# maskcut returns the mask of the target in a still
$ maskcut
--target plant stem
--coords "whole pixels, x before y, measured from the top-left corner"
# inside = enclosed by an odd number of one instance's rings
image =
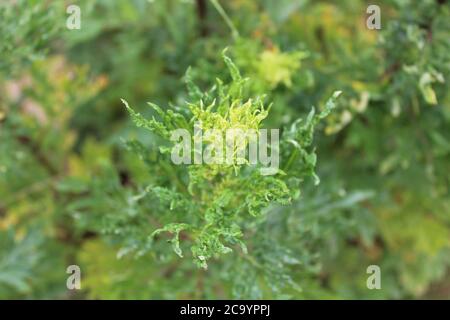
[[[298,153],[298,149],[294,149],[294,150],[290,156],[287,162],[285,168],[284,166],[283,171],[287,171],[291,166],[295,158],[297,157]]]
[[[222,7],[217,0],[210,0],[213,5],[218,12],[224,20],[230,29],[232,33],[233,38],[235,39],[239,38],[239,34],[233,23]]]

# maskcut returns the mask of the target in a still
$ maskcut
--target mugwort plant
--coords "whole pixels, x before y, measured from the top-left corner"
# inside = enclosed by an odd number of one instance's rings
[[[183,253],[180,244],[181,233],[188,234],[182,238],[190,241],[192,256],[199,267],[206,268],[208,259],[231,252],[234,245],[239,245],[243,253],[247,253],[247,248],[243,240],[245,231],[251,218],[263,217],[268,206],[277,204],[286,205],[299,196],[299,187],[304,178],[315,177],[316,155],[311,147],[315,125],[335,107],[335,100],[341,92],[335,92],[323,111],[317,115],[313,108],[305,120],[300,119],[284,130],[280,138],[278,130],[272,129],[269,147],[267,131],[261,127],[271,108],[264,105],[264,96],[248,97],[248,83],[251,79],[243,78],[237,67],[224,51],[222,56],[232,79],[228,84],[219,78],[208,91],[203,92],[192,81],[189,69],[185,77],[191,101],[183,107],[172,108],[165,111],[154,103],[149,103],[161,120],[154,118],[148,119],[131,108],[126,101],[122,100],[136,125],[151,131],[172,144],[158,148],[166,161],[165,165],[173,164],[178,183],[171,188],[154,185],[148,185],[138,199],[153,193],[161,202],[168,203],[170,210],[179,212],[173,221],[154,231],[144,247],[151,248],[151,243],[158,240],[162,231],[174,235],[170,241],[176,254],[182,257]],[[179,165],[186,165],[181,170]]]

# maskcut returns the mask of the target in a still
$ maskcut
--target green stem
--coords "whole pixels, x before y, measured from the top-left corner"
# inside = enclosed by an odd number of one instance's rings
[[[283,169],[283,171],[287,171],[290,167],[292,163],[298,154],[298,149],[294,149],[294,150],[290,156],[287,163],[286,162],[286,166]]]
[[[210,0],[213,5],[218,12],[224,20],[230,29],[232,33],[233,38],[235,39],[239,38],[239,34],[233,23],[229,17],[226,13],[222,6],[221,6],[217,0]]]

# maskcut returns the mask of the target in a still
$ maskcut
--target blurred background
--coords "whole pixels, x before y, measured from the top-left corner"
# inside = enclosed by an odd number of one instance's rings
[[[450,299],[450,290],[450,28],[450,3],[445,0],[328,1],[296,0],[132,0],[46,1],[4,0],[0,2],[0,299],[307,299]],[[188,99],[183,78],[189,66],[193,80],[204,89],[228,73],[220,55],[224,47],[244,76],[249,78],[253,92],[267,95],[273,103],[266,127],[282,127],[307,114],[313,105],[320,108],[334,90],[344,91],[336,109],[317,130],[315,138],[319,186],[307,181],[300,199],[287,206],[270,207],[259,233],[251,235],[248,260],[235,252],[210,262],[207,272],[196,267],[188,256],[180,260],[163,240],[139,254],[127,255],[128,249],[159,226],[156,222],[164,213],[157,202],[149,200],[137,208],[129,200],[154,177],[170,185],[170,178],[127,149],[126,139],[137,138],[152,157],[160,142],[157,137],[134,127],[119,98],[123,98],[145,115],[152,116],[147,100],[163,106],[180,105]],[[368,265],[380,265],[382,289],[370,291],[366,286]],[[82,290],[68,290],[66,267],[73,264],[80,266]],[[368,4],[377,4],[381,10],[381,30],[371,30],[366,26]],[[67,29],[67,7],[73,3],[81,9],[80,29]]]

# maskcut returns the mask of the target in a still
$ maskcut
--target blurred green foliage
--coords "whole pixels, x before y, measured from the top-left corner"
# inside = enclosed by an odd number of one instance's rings
[[[368,1],[250,0],[209,1],[205,0],[78,0],[82,22],[80,31],[66,29],[66,1],[10,1],[0,3],[0,298],[198,299],[211,298],[261,299],[380,298],[450,298],[450,4],[444,0],[380,0],[382,30],[366,29]],[[242,167],[236,176],[234,169],[174,166],[164,151],[168,146],[164,131],[199,116],[214,120],[235,99],[244,105],[250,97],[252,109],[258,101],[273,105],[264,117],[247,122],[263,128],[281,128],[281,174],[264,178]],[[80,265],[82,291],[66,290],[67,265]],[[366,289],[367,267],[374,264],[381,266],[382,290]],[[215,97],[219,108],[202,114],[200,100],[210,105]],[[333,105],[325,103],[336,89],[343,92]],[[132,120],[120,99],[129,103]],[[162,107],[151,109],[146,101]],[[225,60],[220,54],[227,47]],[[314,105],[318,113],[309,113]]]

